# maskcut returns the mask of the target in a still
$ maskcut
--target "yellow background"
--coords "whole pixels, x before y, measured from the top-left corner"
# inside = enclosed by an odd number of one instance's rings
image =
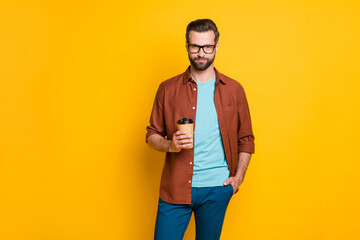
[[[251,111],[256,147],[243,184],[229,205],[221,239],[360,239],[359,135],[360,111],[360,5],[358,1],[335,0],[331,1],[292,0],[274,1],[77,1],[13,1],[0,1],[0,238],[6,240],[79,240],[152,239],[157,208],[158,192],[164,155],[149,148],[145,143],[145,134],[155,93],[160,82],[184,71],[189,64],[184,46],[186,24],[198,18],[212,18],[220,30],[220,48],[214,64],[223,73],[239,81],[245,88]],[[184,239],[194,239],[194,223],[192,219]]]

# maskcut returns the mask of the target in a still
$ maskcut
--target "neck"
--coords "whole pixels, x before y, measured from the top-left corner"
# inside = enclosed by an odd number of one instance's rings
[[[201,71],[196,69],[191,65],[190,71],[192,79],[196,81],[197,82],[207,82],[211,80],[215,77],[215,72],[213,64],[206,69]]]

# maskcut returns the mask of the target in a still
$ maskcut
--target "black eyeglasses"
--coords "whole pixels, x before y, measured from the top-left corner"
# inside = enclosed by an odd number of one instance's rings
[[[208,54],[212,54],[214,52],[216,45],[205,45],[201,46],[194,44],[189,44],[188,42],[188,48],[190,52],[190,53],[194,54],[199,52],[201,48],[202,50],[203,48],[204,53]]]

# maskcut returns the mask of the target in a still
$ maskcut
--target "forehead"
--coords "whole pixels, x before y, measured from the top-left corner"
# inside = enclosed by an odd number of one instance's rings
[[[204,45],[211,45],[215,44],[215,36],[214,32],[210,30],[211,31],[203,32],[190,31],[189,35],[189,39],[191,44]]]

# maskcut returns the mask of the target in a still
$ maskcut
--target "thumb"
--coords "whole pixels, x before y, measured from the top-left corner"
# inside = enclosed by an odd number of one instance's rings
[[[223,183],[225,187],[226,186],[229,184],[230,184],[230,179],[227,180]]]

